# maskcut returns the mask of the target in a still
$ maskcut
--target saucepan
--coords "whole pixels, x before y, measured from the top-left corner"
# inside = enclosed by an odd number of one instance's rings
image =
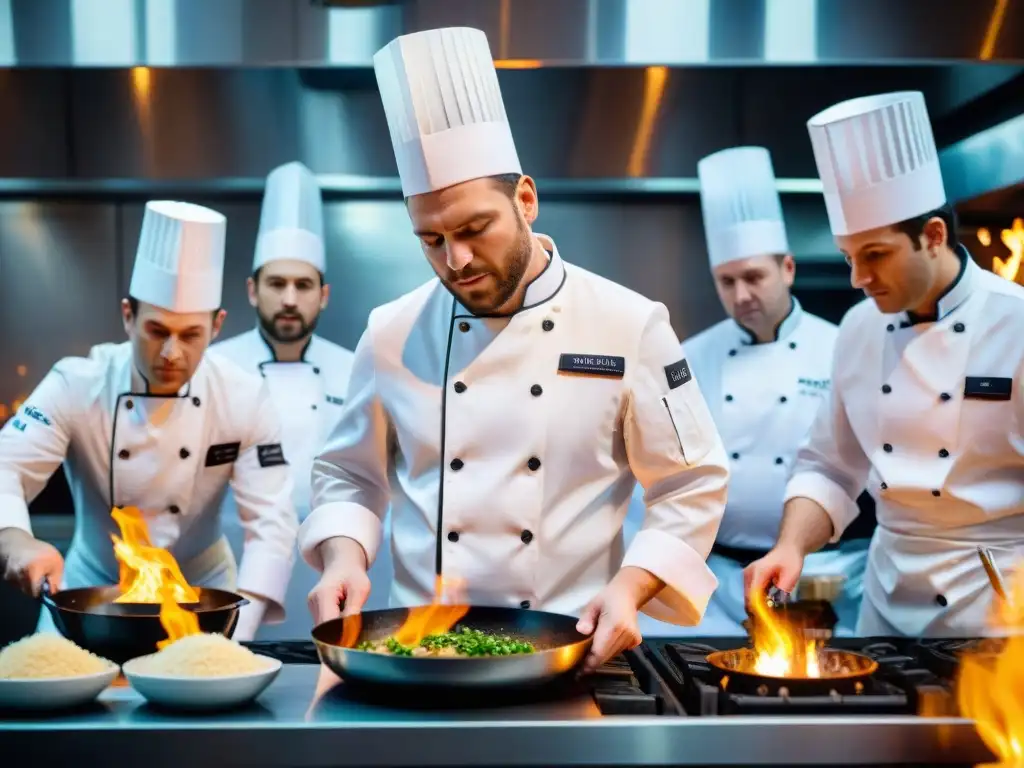
[[[57,629],[67,638],[83,648],[119,664],[134,658],[157,652],[157,643],[167,637],[159,618],[160,604],[115,603],[121,592],[117,586],[76,588],[52,592],[44,581],[41,597],[43,604],[50,612]],[[231,637],[237,624],[239,609],[250,601],[238,594],[218,589],[196,588],[199,594],[198,602],[180,604],[182,608],[194,612],[198,617],[201,632],[218,633]]]
[[[394,608],[371,611],[322,623],[313,629],[312,636],[322,662],[343,680],[361,685],[476,690],[497,687],[523,688],[543,685],[576,676],[592,643],[592,638],[576,631],[577,617],[547,612],[497,607],[471,606],[453,628],[457,633],[464,628],[528,642],[534,646],[534,652],[499,656],[404,656],[358,649],[365,642],[381,642],[392,636],[409,618],[410,608]]]

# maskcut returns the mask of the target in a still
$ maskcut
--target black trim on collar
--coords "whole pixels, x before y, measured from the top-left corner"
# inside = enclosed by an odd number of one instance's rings
[[[917,324],[937,322],[940,318],[940,309],[942,300],[950,294],[960,283],[966,273],[968,262],[971,258],[970,254],[962,244],[958,244],[954,251],[960,262],[960,267],[956,277],[936,299],[936,307],[934,313],[927,315],[917,315],[908,310],[904,313],[905,317],[900,323],[900,328],[906,328]]]
[[[563,273],[560,283],[550,296],[531,304],[524,303],[522,307],[510,313],[491,313],[475,314],[463,307],[466,311],[465,315],[457,311],[461,306],[457,298],[453,295],[453,306],[454,318],[471,318],[486,319],[511,318],[521,313],[542,305],[554,299],[564,287],[567,277],[567,272],[563,261],[562,266]],[[524,289],[524,297],[532,284],[541,278],[551,266],[554,260],[554,254],[546,249],[544,251],[550,255],[548,261],[541,273],[527,283]]]
[[[265,336],[258,326],[256,330],[258,338],[262,341],[267,348],[271,356],[271,360],[264,362],[284,362],[277,359],[276,351],[273,346]],[[313,339],[314,334],[311,332],[305,344],[302,349],[299,360],[293,362],[307,362],[305,358]]]
[[[775,327],[772,341],[764,343],[774,343],[780,341],[780,334],[785,325],[792,317],[798,308],[798,304],[794,296],[790,295],[790,308],[786,314]],[[762,343],[757,340],[756,335],[747,328],[734,319],[734,323],[741,332],[741,343],[750,346],[755,346]]]

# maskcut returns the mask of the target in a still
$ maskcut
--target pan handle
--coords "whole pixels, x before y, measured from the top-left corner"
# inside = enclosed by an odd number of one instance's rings
[[[55,626],[63,636],[67,637],[68,633],[62,619],[60,607],[54,601],[48,577],[44,577],[40,590],[40,600],[44,608],[50,611]]]

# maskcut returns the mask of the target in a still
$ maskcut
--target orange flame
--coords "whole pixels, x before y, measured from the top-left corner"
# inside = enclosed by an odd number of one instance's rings
[[[201,634],[198,616],[194,613],[180,607],[174,598],[174,591],[168,583],[161,588],[161,597],[160,622],[167,634],[167,638],[158,642],[156,647],[160,650],[182,638],[191,635]]]
[[[770,609],[765,599],[754,599],[752,605],[755,617],[751,630],[751,638],[756,657],[752,672],[768,677],[820,678],[819,653],[823,644],[821,640],[805,638],[802,634],[801,628],[785,621],[782,616]]]
[[[435,580],[435,596],[431,604],[412,607],[403,623],[391,636],[403,646],[417,646],[428,635],[447,632],[468,613],[470,606],[464,603],[464,580],[438,575]],[[361,629],[361,622],[358,616],[351,616],[345,622],[340,643],[341,647],[353,647],[358,639]]]
[[[199,601],[198,591],[186,581],[175,559],[167,550],[152,546],[145,521],[139,509],[135,507],[115,508],[111,512],[120,529],[120,537],[112,534],[115,556],[119,564],[119,586],[121,593],[115,603],[162,603],[163,588],[169,588],[173,601],[190,603]]]
[[[962,715],[974,720],[979,734],[986,745],[996,756],[998,762],[983,764],[990,768],[1018,768],[1024,765],[1024,665],[1024,568],[1017,568],[1006,600],[996,597],[994,602],[991,623],[997,634],[1007,634],[1006,643],[998,653],[965,653],[961,659],[957,689],[958,701]]]

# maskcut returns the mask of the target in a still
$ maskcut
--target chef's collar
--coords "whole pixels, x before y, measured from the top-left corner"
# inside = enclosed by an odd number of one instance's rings
[[[970,295],[980,268],[976,265],[967,249],[962,244],[957,246],[955,252],[960,261],[960,269],[957,276],[947,289],[938,298],[935,315],[919,315],[906,311],[898,314],[897,318],[901,327],[908,327],[919,323],[936,322],[943,319],[962,304]]]
[[[784,339],[793,334],[799,325],[802,315],[802,307],[795,296],[791,296],[791,306],[789,312],[776,329],[774,341],[776,342]],[[749,330],[734,320],[734,324],[740,333],[742,345],[754,345],[758,343],[756,336]]]
[[[565,268],[553,239],[546,235],[534,233],[534,237],[540,242],[549,257],[548,262],[543,271],[527,285],[523,305],[517,312],[533,308],[550,300],[558,293],[565,281]],[[475,315],[456,300],[455,305],[455,316]]]
[[[281,362],[277,358],[275,349],[271,343],[264,334],[257,320],[257,326],[255,330],[258,337],[266,347],[270,355],[270,359],[263,362],[272,363]],[[293,362],[306,362],[306,356],[315,334],[311,333],[301,351],[299,360]]]
[[[132,362],[131,367],[131,394],[138,396],[144,396],[157,398],[161,397],[166,398],[183,398],[189,395],[191,388],[191,380],[187,381],[175,394],[169,394],[159,395],[151,393],[148,381]]]

